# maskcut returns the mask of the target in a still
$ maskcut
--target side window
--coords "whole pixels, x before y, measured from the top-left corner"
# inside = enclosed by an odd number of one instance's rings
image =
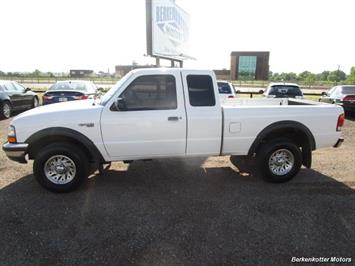
[[[211,76],[207,75],[188,75],[187,78],[187,82],[189,95],[189,99],[191,106],[214,106],[215,104],[215,98],[213,84]]]
[[[331,95],[336,91],[337,87],[333,87],[329,92],[328,90],[328,95],[330,96]]]
[[[331,97],[335,97],[339,95],[340,87],[335,87],[335,88],[330,94]]]
[[[16,91],[20,92],[24,92],[25,88],[18,84],[19,83],[13,82],[12,84],[14,87]]]
[[[1,84],[0,86],[0,92],[3,92],[4,90]]]
[[[132,82],[125,90],[120,96],[124,101],[125,106],[125,110],[129,111],[148,110],[157,110],[176,109],[177,107],[176,84],[175,77],[171,75],[147,75],[139,77]]]
[[[11,82],[7,82],[9,83],[4,84],[5,91],[12,92],[16,91],[16,90],[14,86]]]

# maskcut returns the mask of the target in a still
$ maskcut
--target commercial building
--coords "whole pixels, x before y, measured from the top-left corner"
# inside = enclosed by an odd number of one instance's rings
[[[80,69],[82,70],[76,70],[72,69],[71,71],[70,69],[70,76],[73,77],[79,78],[84,77],[92,76],[94,73],[94,71],[92,70],[86,70]]]
[[[139,65],[133,64],[131,65],[116,65],[115,68],[115,74],[121,77],[122,77],[132,70],[135,69],[144,68],[148,68],[157,67],[154,65]]]
[[[248,52],[233,51],[231,54],[231,58],[230,79],[233,80],[268,80],[269,68],[269,58],[270,52],[264,51],[246,51]]]

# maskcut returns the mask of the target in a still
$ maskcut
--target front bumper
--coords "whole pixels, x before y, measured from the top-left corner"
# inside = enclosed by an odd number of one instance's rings
[[[342,138],[339,138],[335,145],[332,147],[336,148],[340,147],[344,141],[344,138],[340,137]]]
[[[7,143],[3,144],[3,150],[9,159],[21,163],[27,163],[25,156],[27,151],[28,145],[27,143],[11,143],[5,142]]]

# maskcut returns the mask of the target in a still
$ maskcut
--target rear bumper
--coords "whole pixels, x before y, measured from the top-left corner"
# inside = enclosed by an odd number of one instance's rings
[[[3,150],[9,159],[21,163],[27,163],[25,156],[27,151],[28,145],[27,143],[11,143],[5,142],[7,143],[3,144]]]
[[[336,148],[340,147],[344,141],[344,138],[340,137],[342,138],[339,138],[335,145],[332,147]]]

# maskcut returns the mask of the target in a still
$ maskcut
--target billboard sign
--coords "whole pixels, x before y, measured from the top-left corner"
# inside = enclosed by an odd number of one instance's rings
[[[162,57],[163,58],[178,59],[182,60],[188,51],[189,27],[189,15],[182,9],[176,5],[174,0],[146,0],[147,22],[147,53],[152,56]]]

